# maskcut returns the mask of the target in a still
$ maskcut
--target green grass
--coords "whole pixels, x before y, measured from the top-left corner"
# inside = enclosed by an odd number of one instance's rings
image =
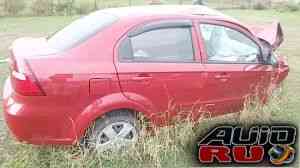
[[[143,166],[141,161],[137,160],[129,161],[131,156],[139,157],[135,155],[125,156],[115,159],[110,159],[103,156],[94,156],[90,158],[86,156],[82,156],[76,149],[62,149],[47,147],[49,148],[42,148],[21,144],[13,140],[10,136],[1,116],[0,118],[0,167],[16,168],[47,167],[55,168],[56,167],[98,167],[99,164],[103,166],[110,167],[126,166],[139,167]],[[300,118],[299,110],[300,106],[300,55],[299,51],[300,47],[300,19],[299,21],[300,12],[285,12],[281,13],[274,10],[257,11],[253,10],[225,10],[224,12],[241,20],[247,23],[252,23],[256,24],[268,21],[277,20],[281,22],[284,29],[285,37],[285,41],[278,53],[287,57],[291,68],[291,71],[284,85],[285,91],[285,99],[287,99],[278,110],[272,110],[272,120],[284,122],[291,122],[298,125]],[[61,17],[9,17],[0,19],[0,59],[7,57],[7,48],[14,39],[25,36],[45,36],[59,29],[79,16],[69,17],[59,16]],[[181,142],[177,142],[177,140],[193,132],[181,133],[185,131],[179,130],[176,135],[175,149],[173,144],[170,149],[165,150],[159,148],[162,143],[170,139],[164,139],[166,134],[155,136],[146,140],[145,144],[152,143],[152,146],[145,148],[148,152],[143,151],[139,153],[142,157],[142,161],[149,159],[151,162],[144,163],[152,167],[154,163],[156,167],[174,167],[175,162],[177,167],[184,167],[191,166],[191,163],[194,159],[191,151],[186,145],[180,146]],[[3,64],[0,67],[0,77],[1,87],[7,75],[7,65]],[[220,119],[213,119],[213,120],[202,123],[201,127],[207,127],[221,121]],[[184,139],[184,144],[188,144],[186,139]],[[148,156],[149,152],[153,155]]]

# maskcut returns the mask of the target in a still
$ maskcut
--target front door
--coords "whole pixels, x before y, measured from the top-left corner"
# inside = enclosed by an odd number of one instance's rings
[[[208,101],[211,101],[211,110],[217,114],[222,114],[228,112],[236,112],[242,109],[245,98],[256,93],[261,91],[261,89],[266,87],[267,81],[267,73],[272,71],[272,68],[266,66],[261,63],[261,51],[258,44],[247,31],[239,27],[239,26],[227,23],[219,22],[202,21],[199,26],[199,32],[205,53],[204,61],[205,71],[207,73],[208,79],[205,88],[210,91],[207,95]]]

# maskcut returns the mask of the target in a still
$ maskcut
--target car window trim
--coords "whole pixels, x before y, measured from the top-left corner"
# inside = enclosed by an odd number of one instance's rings
[[[181,60],[175,61],[169,60],[171,61],[166,61],[160,60],[162,61],[158,61],[134,60],[124,60],[120,59],[120,52],[118,52],[118,58],[118,62],[123,63],[199,63],[199,62],[196,58],[196,53],[194,43],[193,36],[193,29],[194,25],[192,20],[188,19],[176,19],[172,20],[158,20],[149,22],[134,28],[130,31],[127,34],[125,38],[123,38],[118,46],[118,51],[119,51],[121,45],[124,41],[129,40],[131,48],[132,51],[132,45],[131,38],[150,31],[162,29],[181,28],[185,28],[189,30],[189,33],[191,41],[192,46],[193,60],[189,61],[185,61]]]
[[[192,21],[187,19],[182,19],[180,20],[164,20],[153,22],[151,22],[142,26],[138,27],[135,29],[129,32],[128,35],[129,38],[140,35],[141,34],[151,31],[159,29],[176,28],[188,28],[193,26]]]
[[[203,24],[207,24],[212,25],[221,26],[240,32],[252,41],[258,46],[259,50],[258,62],[257,63],[253,63],[249,62],[250,63],[244,62],[225,62],[227,61],[221,62],[213,62],[208,60],[208,58],[205,45],[200,46],[204,49],[205,53],[204,51],[205,58],[203,58],[203,54],[202,53],[203,64],[232,64],[251,65],[259,65],[264,64],[263,62],[262,53],[262,49],[260,43],[255,40],[250,34],[251,34],[248,30],[240,26],[239,25],[224,21],[216,20],[210,21],[212,20],[198,20],[196,25],[197,25],[198,32],[201,33],[198,35],[200,39],[202,44],[204,44],[204,41],[200,25]],[[246,32],[248,33],[245,33]]]

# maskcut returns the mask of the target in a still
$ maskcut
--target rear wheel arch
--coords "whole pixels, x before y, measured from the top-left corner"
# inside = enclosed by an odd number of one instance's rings
[[[83,111],[77,118],[74,122],[76,134],[76,139],[79,140],[85,135],[87,129],[98,119],[110,113],[117,111],[125,111],[134,114],[135,116],[139,116],[140,114],[144,118],[150,121],[153,121],[152,118],[150,111],[148,110],[143,106],[126,98],[125,97],[116,99],[116,95],[108,98],[111,100],[115,100],[113,102],[105,103],[103,103],[105,98],[101,98],[95,101],[85,108]]]

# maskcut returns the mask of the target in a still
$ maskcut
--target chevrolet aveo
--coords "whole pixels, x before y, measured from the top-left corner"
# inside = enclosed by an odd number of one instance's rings
[[[287,75],[289,70],[287,63],[274,53],[283,40],[282,28],[278,22],[256,26],[245,25],[230,17],[203,6],[149,6],[141,7],[107,9],[95,12],[76,21],[47,38],[24,38],[18,39],[11,45],[9,58],[10,74],[5,84],[3,95],[4,116],[9,128],[16,138],[22,142],[34,144],[74,144],[84,139],[88,139],[87,143],[99,148],[119,142],[132,142],[137,139],[139,131],[137,124],[138,116],[142,115],[155,126],[162,126],[167,124],[176,117],[185,118],[189,116],[196,120],[206,111],[213,116],[240,111],[243,107],[246,97],[259,93],[259,97],[267,97],[267,90],[276,88]],[[92,124],[92,134],[85,134]]]

